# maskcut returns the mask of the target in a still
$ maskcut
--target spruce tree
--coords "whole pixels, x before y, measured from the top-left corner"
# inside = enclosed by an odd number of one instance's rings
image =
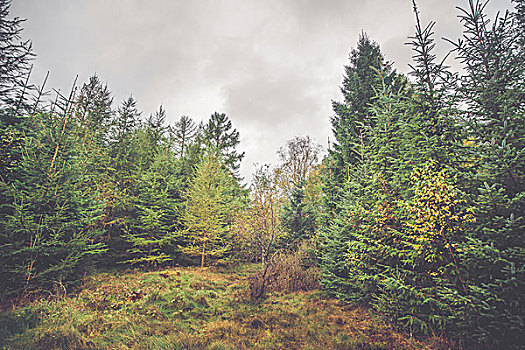
[[[21,36],[23,19],[17,18],[10,18],[10,0],[0,0],[0,7],[0,130],[0,179],[6,182],[8,176],[13,176],[13,170],[22,157],[19,150],[23,141],[23,135],[27,126],[26,118],[22,117],[22,110],[25,105],[26,82],[31,68],[31,62],[34,57],[30,41],[22,41]]]
[[[138,160],[136,149],[138,145],[135,141],[136,132],[140,125],[140,119],[141,113],[137,108],[137,101],[130,97],[123,101],[118,109],[111,126],[109,138],[110,142],[109,147],[109,156],[108,160],[110,163],[106,169],[113,184],[115,189],[120,193],[128,191],[131,185],[135,164]]]
[[[471,299],[478,312],[471,322],[476,325],[475,334],[480,340],[495,344],[505,349],[525,342],[523,334],[525,311],[525,300],[522,291],[525,287],[525,249],[523,245],[525,238],[525,203],[524,199],[525,179],[525,156],[523,150],[525,146],[525,61],[523,21],[523,3],[518,1],[515,14],[505,12],[491,24],[484,13],[484,4],[477,1],[469,1],[469,7],[461,10],[460,18],[464,27],[464,37],[455,43],[454,48],[465,69],[458,90],[462,103],[468,107],[461,113],[465,121],[470,145],[467,149],[469,162],[464,164],[462,169],[465,173],[466,183],[465,190],[469,195],[476,209],[476,223],[470,237],[472,254],[465,257],[470,267]]]
[[[97,75],[90,76],[89,82],[83,84],[80,90],[75,106],[75,116],[79,123],[91,126],[95,126],[100,129],[104,127],[105,128],[109,126],[113,115],[112,105],[113,99],[107,85],[103,83]]]
[[[331,175],[337,189],[343,186],[349,170],[352,165],[357,163],[361,153],[360,147],[364,142],[365,133],[364,129],[374,126],[374,121],[369,112],[369,107],[376,95],[375,89],[380,88],[381,84],[381,78],[376,72],[382,70],[384,82],[388,85],[396,85],[396,89],[402,86],[402,80],[391,67],[391,63],[385,61],[378,44],[370,39],[366,33],[361,33],[358,40],[357,47],[350,52],[350,64],[344,67],[345,73],[341,90],[343,97],[343,102],[332,101],[332,106],[335,114],[331,119],[332,128],[335,138],[335,142],[331,151]]]
[[[69,107],[70,111],[66,112],[71,114],[71,123],[74,124],[74,131],[78,140],[74,146],[79,154],[79,157],[83,158],[83,173],[89,176],[92,186],[95,187],[104,183],[105,175],[108,165],[110,161],[108,143],[110,129],[113,119],[114,112],[112,108],[112,104],[113,100],[112,95],[106,84],[103,83],[97,75],[90,77],[88,82],[84,83],[77,94],[75,87],[70,98],[75,103]]]
[[[31,127],[26,133],[21,144],[22,158],[14,170],[16,177],[9,181],[0,183],[0,190],[2,197],[7,199],[2,205],[2,211],[6,214],[0,222],[0,261],[4,267],[0,276],[2,289],[6,292],[21,293],[36,289],[49,288],[55,283],[62,283],[66,285],[74,281],[82,264],[89,256],[100,254],[103,250],[103,244],[96,242],[103,230],[96,224],[102,215],[103,203],[97,199],[97,194],[89,184],[89,178],[84,171],[86,158],[79,154],[76,145],[80,143],[75,125],[69,113],[72,103],[65,101],[66,110],[55,108],[53,114],[43,111],[33,116]]]
[[[307,204],[305,196],[304,182],[301,182],[293,188],[293,189],[287,204],[284,206],[281,221],[284,228],[287,234],[281,241],[285,248],[292,249],[296,249],[301,242],[302,241],[313,237],[315,229],[315,215]]]
[[[522,344],[523,312],[523,257],[523,164],[523,48],[518,16],[506,14],[490,26],[483,14],[483,5],[472,0],[460,16],[465,28],[464,38],[455,44],[455,50],[467,69],[457,82],[442,63],[436,63],[433,53],[432,25],[421,27],[416,9],[416,34],[410,40],[415,51],[413,73],[416,78],[408,95],[383,82],[369,110],[373,123],[363,129],[362,155],[348,172],[347,191],[339,202],[339,211],[331,213],[320,236],[321,258],[324,286],[342,299],[364,302],[412,332],[423,333],[444,332],[464,345],[477,344],[500,348],[518,348]]]
[[[128,250],[130,257],[128,263],[144,265],[146,268],[172,261],[175,242],[175,230],[178,219],[177,206],[176,204],[181,195],[179,191],[179,182],[175,175],[175,162],[172,152],[158,153],[153,163],[146,171],[142,172],[138,179],[137,194],[133,201],[135,216],[128,221],[124,238],[131,246]]]
[[[10,17],[10,10],[11,0],[1,0],[0,5],[0,108],[2,115],[2,121],[6,123],[6,113],[16,116],[16,112],[23,104],[27,86],[26,82],[31,69],[31,62],[34,57],[30,40],[25,41],[21,40],[22,24],[25,20],[17,17],[13,18]]]
[[[369,109],[382,90],[387,94],[405,94],[406,80],[391,69],[391,64],[385,61],[378,44],[372,41],[366,34],[362,33],[359,38],[357,48],[351,51],[349,65],[345,67],[345,75],[341,89],[344,98],[343,102],[331,102],[335,115],[331,118],[332,128],[336,141],[330,148],[328,156],[324,161],[325,169],[323,179],[323,189],[326,209],[322,223],[319,238],[323,283],[326,288],[342,298],[348,299],[348,295],[357,295],[358,291],[351,291],[356,285],[350,279],[350,271],[345,260],[349,242],[353,240],[351,230],[352,224],[348,224],[349,207],[355,208],[353,201],[363,194],[369,172],[369,155],[365,153],[370,146],[372,134],[378,129],[376,111]]]
[[[165,134],[169,128],[165,125],[166,119],[166,112],[162,105],[161,105],[157,111],[149,116],[146,121],[146,125],[148,126],[148,130],[152,144],[157,144],[162,138]]]
[[[112,140],[121,146],[135,129],[140,125],[140,121],[141,113],[137,108],[137,102],[131,95],[129,98],[123,101],[118,109],[113,122],[112,129]]]

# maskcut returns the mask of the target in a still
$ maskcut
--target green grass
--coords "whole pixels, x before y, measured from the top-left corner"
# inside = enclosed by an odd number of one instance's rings
[[[283,294],[276,292],[260,303],[250,303],[248,295],[246,278],[254,267],[244,266],[233,270],[178,268],[154,272],[131,271],[124,273],[98,273],[89,277],[77,292],[38,300],[0,314],[0,346],[6,349],[236,349],[427,349],[446,348],[436,338],[419,342],[398,332],[363,309],[328,298],[320,291]]]

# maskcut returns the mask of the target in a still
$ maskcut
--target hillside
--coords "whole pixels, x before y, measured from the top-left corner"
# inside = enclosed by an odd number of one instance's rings
[[[247,290],[247,277],[255,267],[247,265],[235,270],[176,268],[154,272],[130,271],[126,272],[98,273],[86,278],[81,288],[76,292],[65,295],[59,287],[56,294],[0,314],[0,343],[7,349],[375,349],[435,349],[441,346],[435,338],[422,343],[396,331],[363,309],[328,298],[318,291],[271,295],[261,303],[250,303]]]

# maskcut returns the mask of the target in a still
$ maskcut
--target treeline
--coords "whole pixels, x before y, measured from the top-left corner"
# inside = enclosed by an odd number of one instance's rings
[[[10,1],[0,1],[2,60],[2,90],[0,136],[0,249],[0,286],[3,298],[20,298],[77,284],[83,274],[93,268],[106,269],[118,266],[134,266],[149,269],[163,266],[232,264],[241,261],[270,261],[280,248],[298,244],[297,232],[292,234],[297,214],[312,221],[307,232],[303,229],[299,235],[313,236],[313,208],[304,209],[303,190],[307,189],[311,203],[320,204],[321,182],[308,183],[310,172],[317,166],[320,147],[307,137],[296,137],[278,152],[282,164],[274,169],[264,165],[258,169],[251,196],[238,173],[244,154],[237,150],[241,136],[224,113],[214,113],[207,122],[196,123],[191,117],[183,116],[170,126],[166,121],[166,112],[162,106],[154,113],[144,118],[132,96],[115,106],[111,91],[96,75],[78,87],[76,82],[68,95],[46,93],[44,87],[28,86],[33,56],[30,42],[22,42],[20,38],[22,20],[9,18]],[[268,212],[257,212],[260,197],[256,191],[271,193],[272,229],[257,221]],[[296,183],[299,202],[283,207]],[[266,234],[273,236],[268,246],[263,243]],[[268,202],[261,205],[268,210]]]
[[[0,5],[2,52],[1,71],[2,94],[0,140],[0,198],[1,202],[0,239],[0,285],[4,297],[25,295],[74,283],[86,269],[93,266],[104,268],[122,264],[141,266],[146,268],[169,264],[215,263],[230,259],[233,251],[228,237],[231,212],[247,204],[247,192],[240,183],[238,169],[244,154],[238,153],[239,135],[226,114],[214,113],[206,123],[197,124],[185,115],[172,125],[166,124],[166,112],[161,106],[158,111],[144,118],[132,96],[115,107],[111,93],[96,75],[64,97],[58,93],[51,101],[42,88],[30,87],[27,83],[33,57],[30,42],[20,42],[21,20],[8,18],[10,1],[2,1]]]
[[[448,42],[463,71],[453,72],[435,56],[433,24],[421,25],[415,3],[416,33],[408,41],[414,52],[411,74],[407,78],[397,73],[385,59],[377,44],[363,34],[351,54],[341,89],[345,101],[333,103],[334,115],[331,120],[336,141],[324,163],[328,170],[324,175],[324,195],[326,206],[319,236],[319,249],[323,286],[340,299],[366,304],[413,333],[443,335],[456,339],[464,345],[475,344],[504,349],[525,345],[525,246],[525,153],[525,102],[524,1],[515,1],[516,11],[502,13],[491,23],[484,13],[485,4],[470,0],[465,8],[459,8],[459,19],[463,27],[463,38]]]
[[[83,268],[92,265],[105,267],[120,263],[152,267],[164,264],[182,263],[187,264],[197,255],[204,265],[204,257],[227,258],[231,249],[227,244],[225,227],[229,224],[229,214],[234,208],[245,205],[247,193],[240,184],[237,172],[242,155],[235,150],[240,137],[225,114],[214,113],[207,123],[198,125],[189,117],[183,116],[173,125],[167,125],[164,108],[143,119],[132,96],[114,110],[110,91],[97,77],[93,77],[78,90],[74,89],[68,97],[60,96],[47,107],[43,104],[28,104],[31,113],[15,113],[7,106],[4,110],[2,133],[3,154],[1,195],[2,201],[1,243],[2,247],[2,290],[17,293],[50,287],[50,283],[66,283],[75,279]]]

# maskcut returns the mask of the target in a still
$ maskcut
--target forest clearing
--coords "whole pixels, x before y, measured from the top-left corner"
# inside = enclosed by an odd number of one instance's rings
[[[450,49],[443,55],[436,51],[436,21],[425,22],[416,2],[410,0],[415,24],[404,48],[411,54],[410,72],[402,73],[368,34],[362,30],[344,65],[339,99],[316,101],[331,108],[323,120],[330,125],[330,139],[325,147],[308,135],[295,134],[273,151],[276,163],[254,163],[250,179],[240,171],[250,149],[242,145],[264,143],[278,134],[252,125],[249,140],[241,138],[242,115],[217,110],[200,120],[184,114],[174,118],[162,104],[150,115],[144,114],[133,94],[116,104],[114,93],[96,73],[82,83],[77,76],[68,92],[48,87],[49,71],[38,85],[31,74],[40,67],[30,39],[23,39],[24,19],[10,15],[11,0],[0,0],[0,307],[0,347],[16,349],[524,349],[525,332],[525,1],[515,0],[491,19],[487,14],[488,2],[465,0],[455,9],[460,37],[442,40]],[[225,5],[209,1],[208,6],[220,6],[222,15],[237,18],[230,26],[204,25],[194,32],[176,22],[173,37],[197,34],[217,43],[218,52],[240,47],[236,69],[249,66],[239,58],[258,33],[271,33],[284,22],[260,19],[256,30],[245,31],[252,21]],[[291,1],[282,7],[267,9],[272,16],[287,13],[304,19],[322,17],[320,28],[332,28],[328,19],[341,14],[323,3]],[[281,86],[270,74],[256,83],[265,87],[259,96],[278,92],[263,101],[269,106],[281,97],[291,101],[310,101]],[[154,17],[166,14],[137,0],[125,3],[156,25],[125,22],[139,31],[152,27],[156,36],[165,33]],[[278,113],[252,114],[286,129],[284,106]],[[204,60],[200,68],[220,71],[232,61],[229,54],[222,59]],[[202,24],[201,3],[187,9],[189,17]],[[261,100],[243,93],[241,104],[255,110]],[[260,2],[253,1],[242,9],[257,19]],[[281,36],[272,34],[278,59],[285,51]],[[184,2],[162,3],[176,14]],[[124,4],[115,2],[107,11],[129,10]],[[315,98],[326,88],[313,88],[304,95]],[[91,2],[72,2],[64,11],[76,6],[96,6]],[[174,54],[191,67],[194,57]],[[50,10],[33,0],[32,6],[19,8]],[[309,126],[314,131],[321,123],[310,116]],[[89,37],[98,29],[90,25],[83,33]],[[297,60],[290,60],[286,69],[297,69]],[[326,12],[303,11],[320,5]],[[322,81],[328,70],[314,70]],[[177,76],[170,76],[169,85],[178,86]],[[200,41],[194,40],[190,48],[201,50]],[[224,76],[231,88],[240,86]],[[290,21],[300,27],[310,21]],[[252,47],[255,58],[264,55]]]
[[[250,302],[247,278],[259,267],[250,264],[232,270],[215,268],[172,268],[155,272],[136,271],[100,273],[87,278],[78,292],[65,294],[57,287],[57,294],[43,300],[19,307],[13,311],[0,314],[0,339],[9,339],[2,346],[13,349],[251,349],[449,349],[443,339],[431,338],[420,341],[396,331],[378,317],[371,316],[365,309],[343,303],[327,297],[318,289],[305,292],[273,293],[259,303]]]

